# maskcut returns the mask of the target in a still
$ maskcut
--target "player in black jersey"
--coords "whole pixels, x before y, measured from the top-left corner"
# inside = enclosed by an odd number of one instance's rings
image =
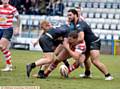
[[[74,9],[70,9],[68,12],[68,18],[70,22],[71,30],[74,30],[75,29],[79,31],[81,39],[78,40],[80,41],[85,40],[87,48],[86,55],[86,63],[85,61],[86,67],[85,76],[90,76],[90,66],[89,62],[87,65],[87,59],[88,61],[89,57],[91,57],[91,61],[105,76],[105,80],[112,80],[113,78],[108,71],[106,67],[103,63],[101,63],[99,58],[100,54],[100,49],[101,43],[99,37],[96,36],[92,31],[89,25],[84,21],[78,18],[78,14],[76,10]]]
[[[91,57],[91,61],[105,76],[105,80],[112,80],[113,78],[108,71],[106,67],[103,63],[101,63],[99,58],[100,54],[100,47],[101,45],[99,37],[95,36],[95,35],[92,31],[90,27],[86,22],[81,19],[79,19],[77,11],[74,9],[70,9],[68,12],[69,27],[70,31],[76,31],[74,30],[78,31],[78,41],[81,42],[84,40],[85,40],[87,49],[86,54],[85,52],[86,56],[85,66],[86,70],[85,73],[85,77],[89,77],[90,75],[90,61],[88,64],[87,60],[90,58],[88,57]],[[44,72],[46,73],[44,74],[48,76],[51,71],[51,70],[55,69],[53,67],[58,65],[59,61],[54,62],[51,66],[50,66],[48,71]],[[58,54],[58,59],[62,59],[63,60],[67,58],[65,58],[65,54],[64,51],[62,55],[62,52],[59,56]]]
[[[42,26],[43,29],[45,29],[45,33],[44,31],[43,33],[40,37],[39,39],[39,43],[43,51],[44,55],[44,57],[39,60],[38,60],[34,63],[29,64],[26,66],[27,70],[27,74],[28,78],[31,71],[32,68],[31,67],[39,66],[42,65],[46,64],[50,64],[53,60],[54,50],[56,55],[57,53],[55,50],[57,46],[61,43],[61,41],[57,39],[60,37],[64,38],[65,37],[68,35],[69,31],[68,29],[69,29],[67,25],[62,25],[59,27],[53,28],[49,23],[49,21],[47,24]],[[35,45],[37,43],[36,41]]]

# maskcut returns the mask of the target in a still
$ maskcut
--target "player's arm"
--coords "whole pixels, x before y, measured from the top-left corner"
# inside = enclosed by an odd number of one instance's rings
[[[80,27],[82,26],[78,24],[77,27],[76,25],[78,32],[79,30],[78,35],[78,40],[79,42],[83,42],[84,40],[84,31],[83,27]]]
[[[40,37],[43,35],[44,31],[45,30],[40,30],[38,39],[34,42],[32,42],[33,46],[35,47],[39,42]]]
[[[82,52],[75,51],[71,50],[70,46],[67,39],[64,39],[63,45],[65,48],[74,59],[79,59]]]
[[[16,19],[17,19],[15,31],[14,29],[14,35],[18,35],[20,31],[19,32],[20,23],[20,19],[19,14],[16,8],[13,9],[13,14]]]
[[[19,27],[20,23],[20,18],[18,14],[17,16],[14,17],[17,19],[17,27]]]
[[[84,39],[84,33],[85,32],[81,31],[78,33],[78,42],[82,42]]]

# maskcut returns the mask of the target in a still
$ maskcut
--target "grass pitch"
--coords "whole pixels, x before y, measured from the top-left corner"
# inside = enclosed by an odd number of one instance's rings
[[[92,66],[92,79],[87,79],[79,78],[79,74],[82,73],[83,73],[84,69],[80,68],[79,68],[73,72],[71,74],[68,79],[65,79],[61,77],[59,71],[59,67],[51,73],[51,74],[48,78],[44,79],[38,79],[31,77],[28,79],[26,76],[26,69],[25,67],[27,63],[29,63],[33,62],[39,58],[42,57],[42,53],[40,52],[29,51],[17,50],[11,50],[12,52],[12,60],[14,67],[14,71],[10,72],[0,72],[0,86],[40,86],[41,88],[42,89],[120,89],[120,56],[105,55],[101,55],[101,61],[105,64],[112,75],[113,75],[114,79],[115,80],[110,81],[106,81],[105,82],[104,77],[102,74],[96,67]],[[4,66],[4,61],[2,55],[3,54],[0,54],[1,58],[0,59],[0,69],[2,69],[5,65]],[[33,74],[37,72],[39,68],[37,68],[33,70],[31,74]]]

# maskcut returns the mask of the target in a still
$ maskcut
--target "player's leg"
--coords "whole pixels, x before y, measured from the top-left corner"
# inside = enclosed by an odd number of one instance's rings
[[[104,74],[106,78],[104,79],[107,80],[112,80],[113,78],[110,73],[109,73],[107,68],[100,60],[100,41],[101,40],[97,41],[91,44],[94,48],[90,50],[90,54],[92,63]]]
[[[13,28],[9,28],[7,29],[3,29],[2,39],[1,37],[0,42],[0,49],[4,56],[5,56],[6,66],[5,68],[0,71],[12,71],[12,67],[11,58],[11,53],[9,49],[9,46],[10,40],[12,36],[13,32]]]
[[[68,69],[69,70],[69,74],[70,73],[76,69],[78,68],[81,63],[84,63],[85,59],[85,55],[83,53],[78,60],[74,60],[76,61],[71,65],[70,65]]]
[[[91,53],[91,60],[94,65],[104,74],[106,78],[104,79],[108,80],[112,80],[113,78],[109,72],[108,71],[107,67],[101,62],[99,58],[100,58],[100,54],[99,50],[93,50],[89,53]]]
[[[44,71],[48,68],[50,64],[45,64],[44,66],[43,64],[38,72],[37,76],[35,77],[40,78],[44,78],[45,76],[44,75]]]
[[[84,60],[85,72],[82,74],[80,74],[80,77],[85,78],[90,78],[91,76],[91,71],[90,70],[91,66],[91,62],[89,58],[90,54],[89,50],[87,48],[85,55],[85,62]]]
[[[42,65],[42,66],[39,71],[37,75],[38,78],[44,78],[44,71],[48,68],[49,64],[45,64],[47,65]],[[63,48],[62,44],[59,44],[55,50],[54,53],[54,59],[56,59],[56,57]],[[35,76],[36,78],[36,75]]]
[[[26,65],[27,73],[28,78],[30,76],[30,72],[31,72],[33,68],[38,67],[43,65],[52,63],[53,61],[53,54],[55,53],[52,52],[50,53],[44,53],[45,55],[45,57],[41,58],[34,62]]]
[[[54,53],[55,53],[56,57],[58,55],[63,48],[63,45],[61,44],[59,44]],[[68,67],[69,67],[69,63],[68,63],[67,59],[62,61],[64,62],[63,63]]]
[[[39,40],[40,45],[44,53],[44,57],[39,59],[36,61],[27,65],[26,64],[27,74],[28,78],[30,75],[31,70],[36,67],[39,66],[46,64],[50,64],[53,60],[54,55],[53,51],[54,53],[54,44],[52,39],[45,35],[41,36],[41,38]]]
[[[68,54],[67,50],[63,49],[56,58],[53,63],[51,63],[47,70],[46,69],[45,73],[46,78],[57,66],[60,62],[68,58],[69,58],[69,52]]]

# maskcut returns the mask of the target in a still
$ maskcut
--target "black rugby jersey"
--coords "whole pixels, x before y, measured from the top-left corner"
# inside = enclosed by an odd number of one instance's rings
[[[78,21],[76,25],[75,24],[74,25],[72,21],[70,24],[70,29],[71,31],[76,30],[79,32],[79,31],[83,31],[85,36],[84,38],[86,43],[89,44],[92,42],[96,41],[96,40],[100,38],[96,36],[92,31],[90,27],[85,21],[81,20],[82,21]]]
[[[49,29],[47,33],[48,33],[54,38],[52,39],[57,39],[59,37],[66,37],[68,34],[68,30],[69,32],[68,28],[69,29],[67,25],[61,25],[60,27],[52,28],[50,30]]]

